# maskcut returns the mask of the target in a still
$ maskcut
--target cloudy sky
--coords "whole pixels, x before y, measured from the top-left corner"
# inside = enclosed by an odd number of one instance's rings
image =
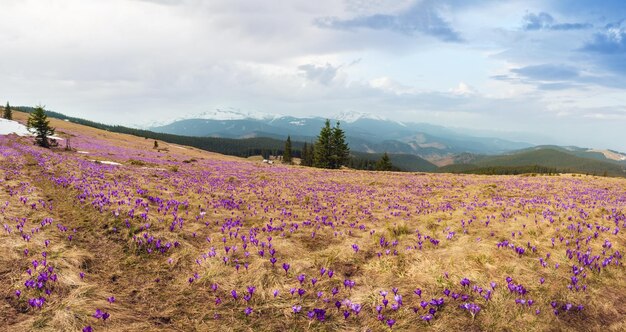
[[[108,0],[0,0],[0,101],[8,100],[14,105],[46,105],[48,109],[101,122],[130,125],[151,123],[219,108],[233,108],[246,112],[330,116],[346,111],[371,113],[402,121],[422,122],[488,131],[506,138],[518,138],[535,143],[554,143],[626,150],[626,3],[621,0],[516,1],[464,0]]]

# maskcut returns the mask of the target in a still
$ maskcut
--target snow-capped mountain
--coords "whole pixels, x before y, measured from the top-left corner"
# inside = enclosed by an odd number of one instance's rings
[[[244,111],[234,108],[222,109],[218,109],[206,111],[198,114],[187,116],[185,117],[188,119],[194,118],[199,119],[222,120],[242,120],[246,119],[263,120],[269,120],[278,117],[282,117],[279,115],[261,112]]]
[[[463,152],[493,154],[529,147],[532,145],[486,137],[476,137],[447,129],[443,127],[425,124],[403,123],[373,114],[349,111],[340,113],[330,118],[332,126],[339,120],[341,128],[345,131],[347,140],[353,151],[381,152],[414,154],[424,158],[437,158]],[[289,134],[293,140],[313,142],[326,121],[326,117],[299,117],[247,112],[235,109],[218,109],[199,114],[191,115],[166,125],[156,126],[148,129],[158,132],[188,136],[204,136],[233,138],[269,137],[283,140]]]
[[[367,119],[385,121],[390,121],[388,118],[378,115],[370,113],[366,113],[353,111],[344,111],[335,115],[333,118],[340,121],[348,123],[353,123],[359,120],[363,119]]]

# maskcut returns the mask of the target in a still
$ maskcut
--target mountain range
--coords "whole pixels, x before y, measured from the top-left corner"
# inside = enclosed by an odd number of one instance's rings
[[[414,154],[439,165],[450,163],[450,157],[462,153],[494,155],[525,148],[533,147],[528,143],[511,141],[492,137],[479,137],[466,134],[459,130],[423,123],[405,123],[366,113],[344,112],[330,119],[334,126],[337,120],[345,132],[347,141],[353,151],[373,153]],[[150,127],[150,131],[179,135],[207,137],[238,138],[269,137],[284,140],[289,134],[293,140],[309,142],[314,141],[326,119],[321,117],[311,117],[277,116],[265,114],[250,114],[235,110],[217,110],[188,118],[176,120],[168,124]]]

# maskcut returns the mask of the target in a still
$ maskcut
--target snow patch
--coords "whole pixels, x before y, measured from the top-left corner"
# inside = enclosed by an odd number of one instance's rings
[[[21,124],[16,121],[4,119],[0,119],[0,134],[5,135],[12,134],[16,134],[20,136],[30,136],[33,134],[28,131],[27,127]]]
[[[34,134],[30,132],[26,126],[16,121],[0,118],[0,135],[16,134],[19,136],[34,136]],[[47,136],[51,139],[60,140],[64,140],[63,138],[56,136]]]
[[[96,163],[97,163],[109,165],[113,165],[118,166],[123,164],[117,162],[109,161],[103,160],[105,161],[89,160]]]
[[[290,121],[289,124],[296,126],[304,126],[306,122],[306,120],[299,120],[297,121]]]

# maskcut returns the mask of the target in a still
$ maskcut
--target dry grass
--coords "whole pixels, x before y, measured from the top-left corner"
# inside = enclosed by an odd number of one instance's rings
[[[587,279],[579,276],[587,291],[568,291],[573,265],[582,265],[566,256],[566,250],[587,250],[603,259],[625,249],[625,231],[613,234],[626,204],[626,181],[622,179],[570,176],[525,178],[429,174],[371,173],[345,170],[329,171],[265,164],[159,143],[168,151],[152,149],[154,141],[92,129],[65,122],[53,121],[59,132],[72,137],[72,146],[90,155],[61,151],[48,152],[30,146],[26,139],[0,139],[0,200],[2,224],[11,227],[11,234],[0,228],[0,325],[12,331],[77,331],[90,324],[97,331],[337,331],[387,331],[387,325],[377,319],[376,306],[381,304],[380,290],[388,291],[389,306],[394,303],[392,288],[397,287],[404,300],[400,310],[384,309],[385,319],[394,318],[393,330],[544,331],[622,331],[625,327],[626,282],[621,259],[596,273],[586,268]],[[42,309],[31,308],[26,300],[42,293],[23,287],[34,259],[41,260],[43,250],[58,276]],[[446,302],[430,323],[423,322],[420,301],[443,297]],[[473,318],[458,306],[464,302],[442,294],[445,289],[468,296],[483,309]],[[363,306],[359,315],[344,319],[333,303],[347,299]],[[498,284],[489,301],[458,283],[463,277],[486,290],[492,280]],[[177,245],[164,253],[146,251],[144,234]],[[583,310],[552,312],[551,301],[585,305]],[[529,290],[523,297],[507,291],[507,277]],[[327,309],[326,321],[310,320],[305,313],[314,308]],[[506,240],[527,250],[522,256],[510,248],[497,248],[496,243]],[[91,316],[98,308],[112,314],[106,323]],[[89,163],[90,159],[111,160],[124,164],[118,167]],[[242,298],[248,285],[257,287],[248,304]],[[514,303],[519,298],[535,300],[531,308]],[[278,262],[270,263],[269,236]],[[181,217],[185,225],[170,230],[171,223]],[[321,268],[334,270],[333,279],[319,273]],[[290,294],[290,288],[307,290],[302,297]],[[342,283],[347,279],[356,282],[350,291]],[[293,314],[292,305],[303,305],[301,314]],[[546,269],[538,262],[550,252]],[[53,218],[53,223],[41,228],[43,218]],[[21,218],[26,218],[21,234],[17,227]],[[417,287],[423,291],[421,299],[412,292]],[[307,274],[303,286],[295,277]],[[612,243],[611,249],[601,248],[607,239]],[[243,313],[247,306],[254,309],[249,317]],[[383,238],[390,243],[384,249],[379,242]],[[54,181],[69,178],[67,186]],[[23,295],[18,299],[13,292],[19,288]],[[231,290],[237,290],[238,300],[232,299]],[[330,295],[334,286],[340,290],[336,296]],[[147,221],[140,218],[147,206]],[[287,275],[281,264],[290,263]],[[250,236],[256,237],[258,244],[250,243]],[[117,300],[113,303],[106,302],[111,295]],[[440,241],[435,247],[428,238]],[[248,239],[245,250],[242,234]],[[20,235],[31,235],[28,242]]]

